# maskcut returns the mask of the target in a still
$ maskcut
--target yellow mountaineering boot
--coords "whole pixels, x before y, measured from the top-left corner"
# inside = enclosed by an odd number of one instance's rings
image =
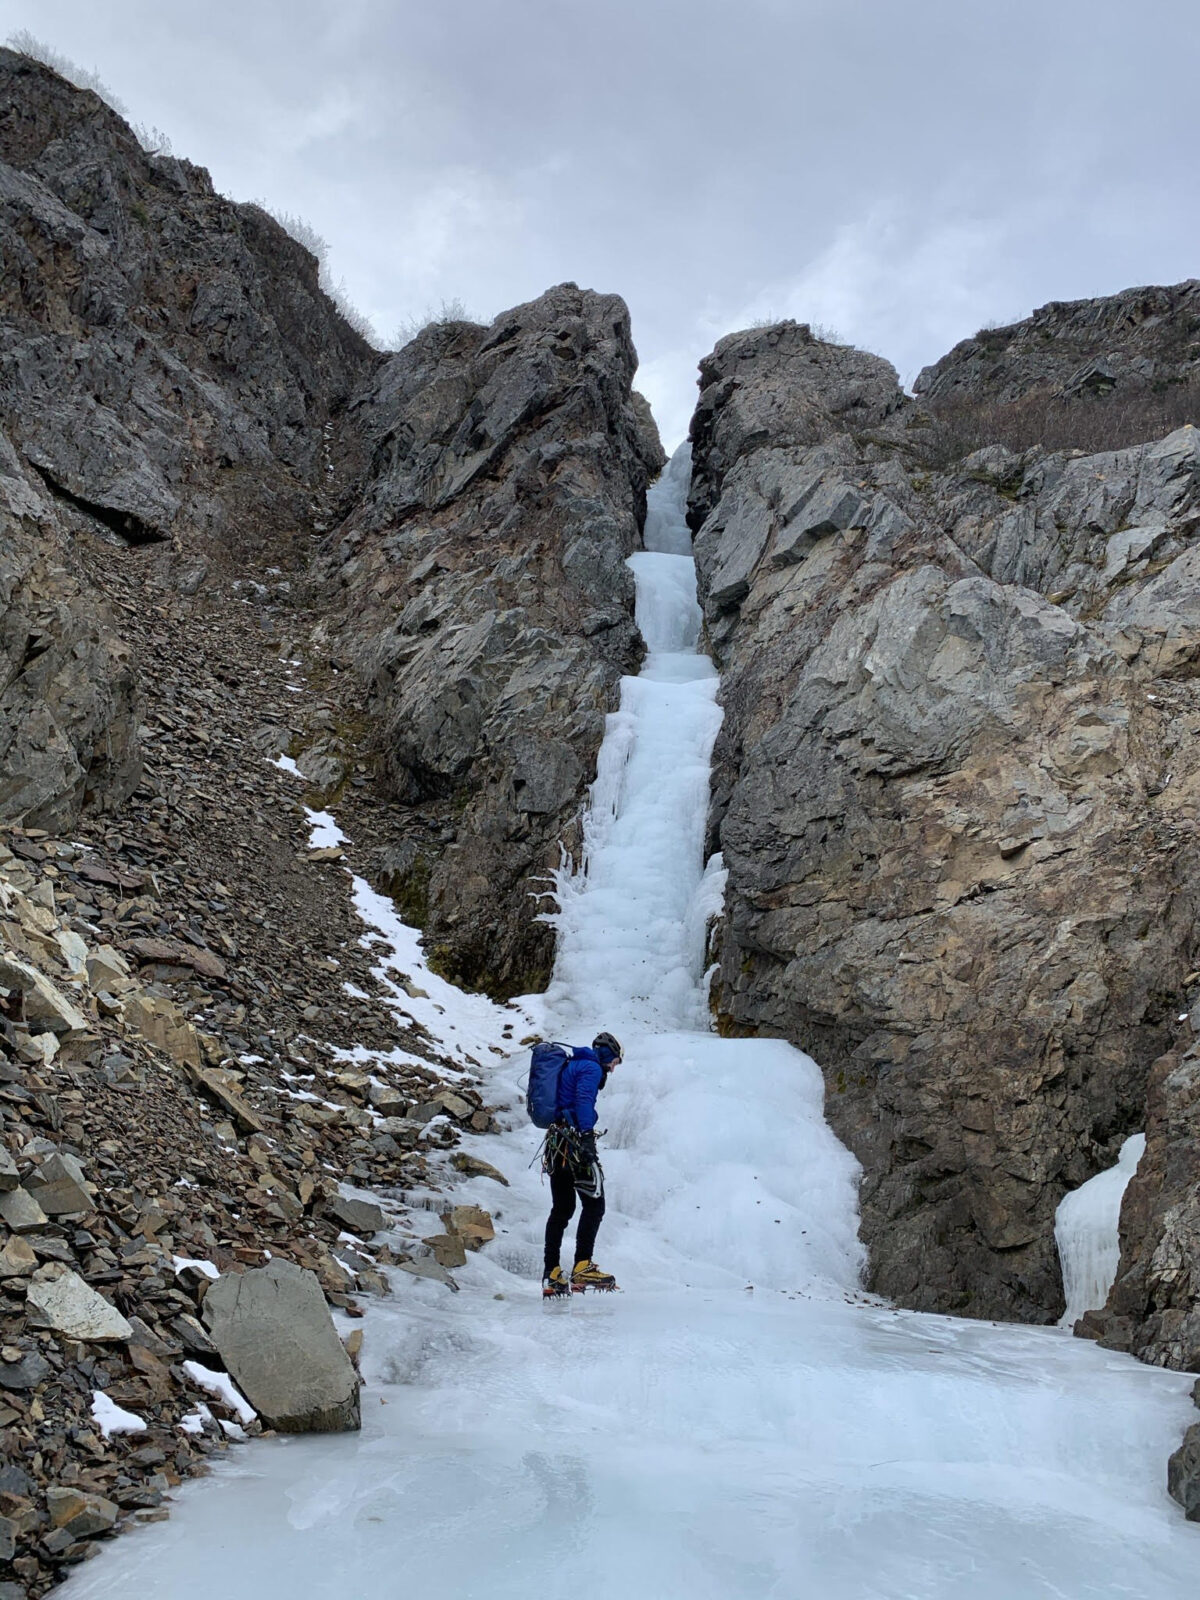
[[[576,1263],[571,1276],[571,1290],[580,1293],[588,1289],[610,1291],[617,1289],[615,1278],[611,1274],[604,1272],[593,1260],[583,1260]]]
[[[543,1297],[549,1299],[570,1295],[570,1284],[559,1266],[555,1266],[543,1280]]]

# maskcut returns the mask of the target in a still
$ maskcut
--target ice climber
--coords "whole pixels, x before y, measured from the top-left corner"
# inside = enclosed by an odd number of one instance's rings
[[[598,1229],[605,1210],[603,1171],[596,1152],[596,1096],[623,1055],[620,1044],[610,1033],[600,1032],[589,1047],[574,1047],[560,1069],[554,1118],[546,1134],[542,1156],[543,1171],[549,1176],[553,1205],[546,1225],[543,1295],[549,1299],[588,1289],[612,1290],[617,1287],[614,1277],[601,1269],[592,1257]],[[568,1281],[559,1264],[563,1237],[579,1197],[580,1215],[576,1237],[575,1266]]]

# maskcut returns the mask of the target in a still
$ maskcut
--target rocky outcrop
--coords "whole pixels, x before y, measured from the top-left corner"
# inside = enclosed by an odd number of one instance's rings
[[[383,875],[411,919],[420,922],[444,974],[504,996],[542,986],[550,973],[554,936],[537,918],[564,839],[572,838],[620,674],[636,669],[640,645],[633,618],[633,584],[624,562],[638,541],[647,484],[664,460],[648,410],[630,390],[636,359],[623,301],[563,285],[481,327],[459,322],[430,326],[388,363],[350,409],[374,451],[364,500],[338,532],[319,568],[319,591],[339,607],[331,651],[363,684],[388,789],[407,808],[414,831],[383,865]]]
[[[1087,453],[1154,440],[1200,415],[1200,281],[1191,280],[1175,286],[1132,289],[1112,297],[1074,302],[1052,302],[1015,325],[983,329],[917,376],[915,391],[928,406],[929,444],[944,463],[977,448],[1000,443],[1019,450],[1037,444],[1049,449],[1080,449]]]
[[[0,817],[59,826],[86,805],[117,806],[138,782],[138,670],[100,597],[119,562],[153,564],[187,598],[220,581],[244,582],[249,600],[302,579],[322,534],[335,527],[305,595],[312,612],[288,631],[314,667],[343,670],[338,719],[294,755],[315,790],[337,793],[365,760],[408,813],[408,827],[378,850],[374,876],[425,929],[445,973],[501,994],[539,986],[549,974],[553,935],[537,918],[564,837],[570,845],[618,677],[638,664],[632,582],[622,563],[638,541],[646,484],[663,462],[649,408],[630,389],[636,358],[623,302],[565,285],[481,328],[461,322],[432,325],[389,361],[369,349],[318,287],[318,262],[264,211],[217,196],[206,173],[183,161],[147,155],[112,108],[35,62],[0,51],[0,422],[0,467],[11,516],[0,528],[0,636],[7,747],[0,746]]]
[[[950,398],[1011,402],[1038,390],[1077,399],[1100,397],[1119,389],[1141,389],[1151,384],[1174,385],[1200,381],[1200,280],[1192,279],[1171,287],[1150,286],[1130,289],[1113,296],[1069,302],[1051,302],[1016,324],[983,329],[917,375],[914,392],[932,404]]]
[[[132,547],[158,547],[194,588],[211,560],[243,561],[267,550],[279,565],[293,565],[357,459],[352,438],[331,452],[335,416],[354,385],[378,360],[317,287],[317,261],[264,212],[217,196],[206,173],[186,162],[148,156],[110,106],[25,57],[0,49],[0,533],[0,818],[59,826],[86,804],[116,805],[133,789],[138,775],[136,668],[93,581]]]
[[[1200,1421],[1188,1429],[1182,1444],[1169,1460],[1168,1469],[1168,1488],[1171,1495],[1183,1508],[1189,1521],[1200,1521]]]
[[[1051,1321],[1063,1308],[1052,1221],[1061,1194],[1112,1161],[1122,1136],[1143,1125],[1148,1068],[1171,1041],[1197,945],[1200,770],[1190,735],[1196,722],[1193,539],[1200,522],[1200,446],[1191,427],[1157,443],[1090,457],[989,448],[937,472],[927,462],[928,411],[904,398],[887,363],[785,325],[726,338],[702,367],[691,513],[707,630],[723,674],[724,721],[714,778],[714,826],[730,872],[715,1003],[725,1029],[782,1032],[823,1062],[830,1121],[863,1161],[862,1222],[875,1287],[916,1308]]]
[[[1103,1313],[1089,1315],[1087,1331],[1109,1346],[1128,1349],[1145,1361],[1186,1370],[1200,1370],[1200,1045],[1168,1053],[1151,1068],[1146,1100],[1146,1150],[1126,1192],[1121,1214],[1121,1258],[1118,1275]]]
[[[184,161],[147,155],[112,108],[27,58],[4,50],[0,54],[0,244],[6,264],[0,300],[4,331],[0,410],[14,442],[56,495],[130,544],[214,536],[242,554],[307,527],[323,461],[324,426],[377,357],[319,289],[317,260],[259,207],[234,204],[216,193],[206,172]]]

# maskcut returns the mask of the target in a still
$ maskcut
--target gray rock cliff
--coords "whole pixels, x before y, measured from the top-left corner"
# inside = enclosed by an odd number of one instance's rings
[[[1176,386],[1200,380],[1200,280],[1192,279],[1171,287],[1152,286],[1133,288],[1109,297],[1068,302],[1050,302],[1019,323],[981,330],[917,376],[915,392],[931,403],[953,395],[1010,402],[1039,389],[1079,399],[1150,384]]]
[[[1122,1135],[1144,1124],[1148,1067],[1170,1042],[1197,946],[1199,768],[1191,735],[1197,723],[1194,534],[1200,523],[1200,447],[1190,426],[1158,442],[1091,456],[991,448],[939,468],[928,463],[929,411],[903,397],[887,363],[785,325],[726,338],[702,366],[691,515],[708,633],[722,671],[726,717],[714,777],[714,830],[730,871],[715,1003],[724,1029],[782,1033],[813,1053],[826,1070],[828,1116],[863,1162],[862,1218],[874,1287],[916,1308],[1049,1321],[1063,1308],[1052,1217],[1063,1193],[1112,1160]]]
[[[0,54],[0,243],[5,265],[0,302],[5,334],[0,376],[0,406],[14,443],[56,494],[131,544],[215,534],[241,554],[304,526],[322,461],[323,425],[377,357],[318,288],[316,260],[265,212],[217,195],[206,172],[186,162],[147,155],[112,108],[27,58],[3,50]]]
[[[136,664],[122,645],[100,592],[105,572],[124,561],[215,562],[231,569],[266,553],[284,565],[303,553],[328,487],[331,432],[353,386],[379,360],[318,288],[316,261],[264,212],[217,196],[205,172],[183,161],[148,156],[110,106],[25,57],[0,49],[0,430],[0,625],[5,723],[0,759],[0,819],[63,822],[83,803],[115,804],[133,788],[137,773]],[[356,462],[352,439],[337,459]]]
[[[110,612],[83,574],[58,510],[40,479],[21,464],[8,438],[0,431],[0,818],[21,817],[34,826],[64,826],[86,801],[101,806],[123,798],[135,786],[140,769],[133,667]]]
[[[331,647],[360,683],[390,792],[407,807],[416,832],[395,855],[391,886],[424,929],[444,973],[504,995],[541,986],[548,978],[553,949],[552,931],[536,919],[563,840],[572,841],[620,674],[637,669],[640,645],[633,617],[633,583],[624,562],[639,540],[647,486],[665,459],[645,403],[630,390],[636,360],[624,301],[563,285],[481,327],[461,322],[431,326],[389,361],[353,401],[349,414],[371,445],[370,475],[361,502],[333,537],[318,567],[318,591],[331,609]]]
[[[1121,1263],[1105,1311],[1088,1317],[1086,1332],[1099,1336],[1106,1345],[1131,1350],[1143,1360],[1185,1370],[1200,1369],[1200,1051],[1195,1046],[1169,1052],[1154,1063],[1149,1078],[1146,1112],[1147,1149],[1125,1195],[1121,1217]]]

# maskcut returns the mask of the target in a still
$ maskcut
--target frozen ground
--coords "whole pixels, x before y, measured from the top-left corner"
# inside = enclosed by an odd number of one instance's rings
[[[711,670],[693,651],[696,619],[677,505],[685,471],[678,466],[654,499],[649,554],[634,560],[650,657],[611,721],[588,829],[587,874],[562,886],[559,968],[541,1007],[546,1032],[580,1038],[606,1025],[628,1048],[600,1104],[610,1208],[597,1249],[626,1292],[545,1308],[539,1299],[540,1234],[549,1199],[531,1162],[538,1140],[519,1111],[522,1060],[499,1062],[494,1096],[513,1105],[508,1133],[466,1143],[509,1175],[511,1189],[473,1179],[459,1193],[493,1210],[499,1238],[458,1274],[464,1293],[396,1273],[395,1297],[372,1310],[367,1324],[363,1434],[259,1444],[178,1497],[174,1518],[123,1540],[64,1589],[64,1600],[354,1600],[405,1595],[427,1600],[1044,1600],[1193,1600],[1200,1568],[1200,1534],[1165,1495],[1165,1459],[1193,1415],[1187,1381],[1047,1330],[898,1313],[860,1293],[853,1162],[823,1122],[820,1073],[807,1057],[777,1041],[723,1041],[702,1031],[703,915],[720,891],[719,863],[704,872],[701,853],[708,756],[719,722]],[[514,1013],[439,997],[459,1049],[498,1040]],[[386,908],[364,902],[363,910],[385,934]]]

